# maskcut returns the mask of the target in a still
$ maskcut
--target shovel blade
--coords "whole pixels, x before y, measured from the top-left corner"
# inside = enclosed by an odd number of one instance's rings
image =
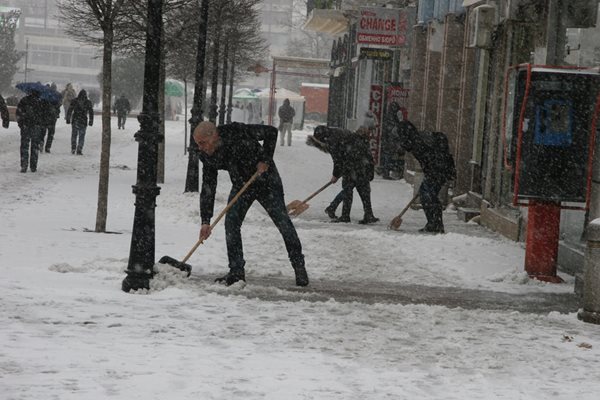
[[[298,216],[309,208],[309,204],[305,203],[302,203],[293,209],[289,211],[289,215],[294,216]]]
[[[299,206],[299,205],[303,203],[299,200],[294,200],[288,204],[287,207],[287,211],[290,212],[292,211]]]
[[[188,277],[191,275],[192,266],[189,264],[181,262],[171,257],[167,256],[163,256],[158,262],[159,263],[169,265],[180,270],[184,272],[186,272]]]
[[[389,224],[389,229],[394,230],[398,230],[400,227],[402,223],[402,219],[401,216],[397,216],[393,218]]]

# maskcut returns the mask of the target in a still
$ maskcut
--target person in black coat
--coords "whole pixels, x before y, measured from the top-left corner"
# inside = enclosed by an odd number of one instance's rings
[[[45,117],[46,109],[43,102],[40,98],[39,92],[34,90],[20,100],[17,106],[16,113],[16,117],[18,125],[21,131],[20,158],[21,172],[27,172],[28,166],[32,172],[36,172],[38,161],[38,153],[40,146],[41,131],[45,121]]]
[[[10,118],[8,109],[5,101],[3,97],[0,94],[0,116],[2,120],[2,125],[4,128],[8,128],[10,123]]]
[[[43,101],[46,109],[46,112],[44,117],[45,121],[44,125],[42,128],[40,142],[40,153],[43,146],[46,153],[50,153],[51,148],[53,140],[55,134],[56,122],[60,115],[60,110],[62,103],[62,95],[61,97],[53,102],[47,101]],[[58,93],[56,90],[56,84],[52,83],[50,88]],[[43,145],[45,140],[45,146]]]
[[[218,170],[228,171],[232,184],[229,200],[233,198],[257,170],[261,174],[239,198],[226,215],[225,220],[226,243],[229,261],[229,273],[215,281],[229,285],[245,279],[245,263],[243,252],[241,233],[241,226],[248,210],[252,204],[256,200],[263,206],[283,237],[291,264],[295,272],[296,285],[305,287],[309,283],[301,244],[294,226],[289,217],[285,204],[282,182],[273,159],[273,156],[277,141],[277,128],[263,125],[250,125],[234,123],[216,127],[212,122],[204,121],[199,124],[194,131],[194,139],[200,150],[199,157],[203,164],[200,203],[201,227],[199,239],[207,239],[211,233],[210,221],[213,215],[214,203],[217,185]]]
[[[397,118],[397,131],[399,138],[400,144],[404,150],[411,153],[422,167],[424,178],[419,189],[420,200],[428,223],[419,232],[436,233],[444,233],[442,214],[443,207],[438,197],[440,191],[445,183],[455,178],[456,173],[454,160],[450,152],[446,135],[440,132],[419,132],[413,124],[408,121]]]
[[[295,115],[295,111],[291,105],[290,100],[286,98],[283,103],[283,105],[279,107],[278,111],[278,115],[280,120],[280,126],[279,128],[281,136],[280,143],[283,147],[285,137],[287,131],[287,145],[291,147],[291,137],[292,133],[293,119]]]
[[[340,129],[323,126],[317,126],[314,131],[314,135],[307,138],[307,144],[312,145],[330,154],[334,163],[331,182],[336,183],[342,176],[342,189],[343,195],[338,195],[337,199],[343,197],[342,215],[334,222],[350,222],[350,213],[352,205],[354,188],[356,188],[363,204],[364,216],[358,223],[363,224],[369,224],[379,221],[372,212],[370,183],[374,175],[374,167],[373,160],[368,143],[368,137],[359,133],[354,133]],[[335,199],[325,212],[331,216],[335,216],[335,208],[332,215],[330,214],[331,208],[337,206]]]
[[[118,121],[118,129],[124,129],[126,119],[128,114],[131,110],[130,102],[123,93],[120,97],[116,100],[113,108],[113,112],[117,115]]]
[[[76,98],[70,104],[66,117],[66,123],[72,125],[71,148],[72,154],[82,155],[82,151],[84,144],[87,126],[93,126],[93,107],[91,101],[87,98],[87,94],[85,90],[81,90]]]

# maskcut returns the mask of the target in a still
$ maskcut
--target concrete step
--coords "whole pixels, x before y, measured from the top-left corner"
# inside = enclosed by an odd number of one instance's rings
[[[457,215],[458,219],[464,222],[468,222],[469,221],[473,218],[480,215],[481,212],[479,208],[458,207],[457,210]]]

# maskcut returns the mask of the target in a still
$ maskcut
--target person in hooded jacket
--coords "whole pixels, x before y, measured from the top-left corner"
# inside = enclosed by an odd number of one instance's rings
[[[426,226],[419,231],[423,233],[444,233],[444,227],[442,215],[443,208],[438,196],[441,189],[446,182],[455,179],[456,173],[454,161],[450,151],[446,135],[440,132],[419,132],[413,124],[406,120],[397,117],[396,125],[400,146],[406,151],[412,154],[422,167],[424,178],[419,189],[420,200],[427,220]]]
[[[72,125],[71,148],[72,154],[82,155],[82,151],[84,144],[87,126],[93,126],[93,107],[91,102],[87,97],[86,91],[82,89],[79,93],[76,99],[72,101],[66,115],[66,123]]]
[[[210,223],[213,213],[217,182],[218,170],[228,170],[232,185],[229,197],[229,202],[257,171],[260,175],[236,201],[225,216],[225,228],[227,249],[229,261],[229,272],[224,276],[215,280],[229,286],[241,280],[245,281],[245,263],[242,244],[241,227],[248,210],[255,200],[261,204],[282,235],[295,276],[297,286],[305,286],[309,284],[301,243],[286,208],[282,182],[276,167],[273,156],[277,141],[277,128],[263,125],[249,125],[237,123],[215,126],[212,122],[204,121],[195,128],[193,137],[200,150],[199,157],[203,164],[202,173],[202,187],[200,197],[200,211],[201,221],[200,239],[208,239],[212,230]]]
[[[3,97],[3,96],[0,95],[0,116],[2,120],[2,125],[4,128],[8,128],[10,123],[10,117],[8,109],[5,101]]]
[[[331,217],[335,217],[335,208],[341,197],[343,203],[341,216],[333,221],[346,223],[351,222],[350,215],[353,199],[353,191],[355,187],[363,204],[364,215],[359,224],[369,224],[379,221],[372,212],[370,183],[374,175],[374,165],[372,155],[368,143],[367,129],[361,128],[356,134],[342,129],[319,126],[314,129],[314,135],[307,137],[307,143],[331,155],[334,163],[331,182],[335,183],[342,177],[342,194],[339,194],[325,211]]]
[[[278,114],[280,121],[280,145],[283,146],[285,137],[287,132],[287,145],[291,147],[291,139],[292,131],[293,119],[295,115],[295,111],[290,104],[290,100],[286,98],[283,103],[283,104],[278,110]]]
[[[41,131],[44,124],[46,109],[38,91],[33,90],[19,101],[16,111],[16,115],[17,123],[21,131],[20,158],[21,172],[27,172],[28,166],[32,172],[36,172],[38,164],[38,154],[40,146]]]

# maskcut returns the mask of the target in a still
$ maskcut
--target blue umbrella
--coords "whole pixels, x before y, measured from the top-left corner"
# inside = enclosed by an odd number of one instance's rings
[[[40,98],[54,104],[60,104],[62,100],[62,95],[58,92],[50,87],[43,84],[39,82],[23,82],[17,84],[16,88],[28,94],[34,91],[36,91],[40,94]]]

